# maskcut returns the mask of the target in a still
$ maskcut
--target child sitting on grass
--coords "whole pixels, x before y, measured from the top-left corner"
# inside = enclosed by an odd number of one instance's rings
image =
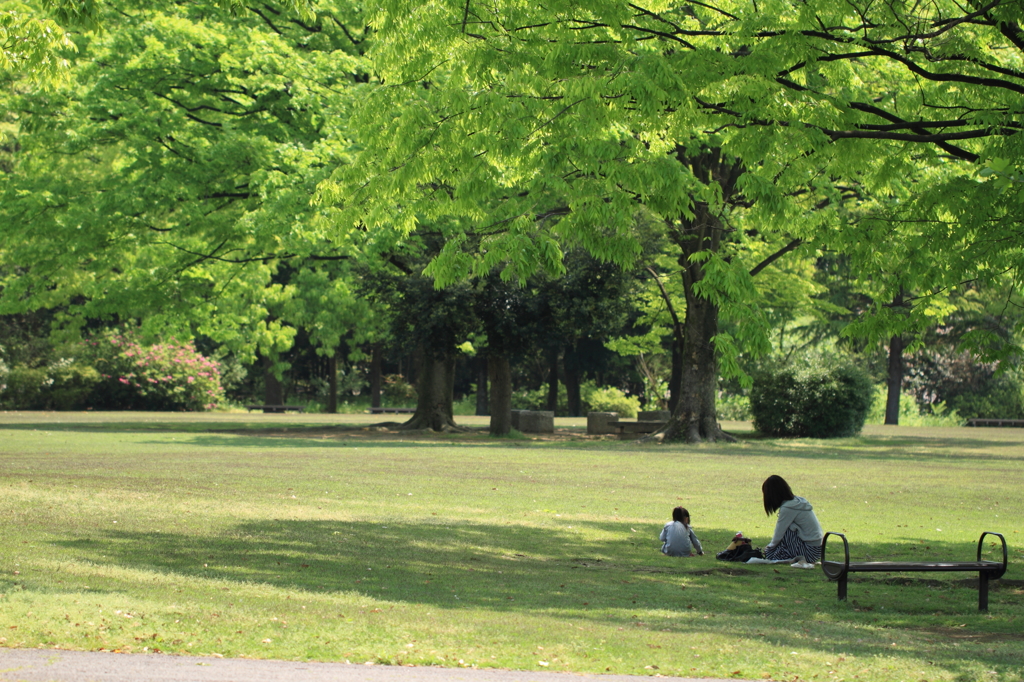
[[[658,538],[663,541],[662,552],[669,556],[677,556],[688,557],[696,554],[703,555],[702,547],[691,526],[689,513],[684,507],[675,507],[672,512],[673,520],[666,524]]]

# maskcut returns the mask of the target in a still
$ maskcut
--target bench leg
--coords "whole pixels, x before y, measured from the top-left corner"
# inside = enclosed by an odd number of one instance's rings
[[[987,571],[981,571],[979,574],[979,611],[988,611],[988,588],[989,576]]]
[[[842,601],[847,600],[847,574],[843,573],[838,579],[838,599]]]

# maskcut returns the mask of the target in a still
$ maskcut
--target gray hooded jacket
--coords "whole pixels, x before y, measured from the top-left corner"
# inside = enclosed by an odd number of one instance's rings
[[[663,543],[662,552],[669,556],[690,556],[691,552],[698,553],[703,553],[701,544],[691,527],[677,521],[669,521],[661,532],[659,538]]]
[[[796,531],[801,540],[810,543],[820,542],[823,537],[823,531],[813,511],[813,507],[805,498],[797,496],[792,500],[788,500],[782,503],[779,513],[772,540],[765,549],[773,547],[780,543],[786,532],[791,529]]]

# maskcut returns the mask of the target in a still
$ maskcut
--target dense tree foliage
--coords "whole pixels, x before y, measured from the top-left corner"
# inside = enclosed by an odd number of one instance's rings
[[[226,9],[215,3],[152,3],[114,2],[58,5],[61,20],[102,29],[74,34],[77,57],[68,84],[45,91],[12,77],[2,94],[15,150],[2,177],[4,236],[0,274],[0,310],[11,313],[68,305],[59,324],[74,327],[93,319],[140,321],[147,336],[209,337],[248,363],[261,356],[272,375],[287,369],[279,355],[290,346],[298,325],[326,355],[333,355],[341,336],[372,338],[373,323],[353,324],[368,313],[351,296],[343,262],[359,252],[349,239],[325,231],[323,211],[311,208],[309,198],[335,153],[324,145],[328,134],[343,145],[349,87],[367,79],[360,62],[365,38],[359,8],[342,3],[317,2],[298,15],[292,6],[269,3]]]
[[[618,271],[649,272],[648,322],[669,328],[674,420],[659,438],[719,439],[715,394],[720,373],[743,380],[751,357],[768,352],[780,329],[811,311],[845,310],[844,334],[861,338],[862,347],[889,346],[891,397],[900,395],[902,357],[916,357],[927,337],[954,310],[959,293],[1005,281],[1018,293],[1022,283],[1020,141],[1024,10],[1012,0],[968,4],[726,0],[698,3],[557,0],[548,4],[383,1],[369,15],[343,0],[157,3],[48,1],[55,24],[26,6],[4,3],[0,17],[2,94],[0,314],[48,310],[58,328],[137,321],[146,335],[206,338],[244,362],[260,361],[268,388],[288,369],[287,351],[297,336],[326,357],[362,358],[362,345],[381,341],[391,305],[414,288],[422,303],[404,334],[420,346],[449,327],[430,355],[450,369],[454,350],[483,319],[496,357],[507,355],[518,304],[541,290],[534,273],[562,276],[567,296],[546,353],[573,386],[578,310],[591,322],[628,314],[587,298],[571,254],[580,248]],[[429,258],[397,276],[393,302],[378,294],[373,308],[357,296],[357,278],[397,267],[394,258],[415,251],[426,228],[434,242]],[[1020,328],[1016,318],[1004,329],[980,324],[955,335],[961,345],[994,361],[1015,354]],[[806,307],[813,264],[841,263],[851,296]],[[441,378],[431,404],[449,406],[424,423],[451,426],[451,377]],[[494,300],[447,306],[444,297],[483,292],[491,280]],[[473,308],[479,319],[458,323]]]
[[[64,79],[70,66],[65,54],[74,46],[65,30],[51,19],[39,16],[38,9],[26,3],[4,0],[0,5],[0,76],[6,77],[12,75],[26,78],[37,84],[49,86]]]
[[[718,334],[717,316],[723,306],[746,306],[757,299],[750,277],[785,252],[798,248],[845,253],[860,276],[884,275],[870,315],[858,320],[858,332],[876,337],[933,325],[932,306],[912,305],[961,282],[1020,268],[1015,175],[1007,159],[1019,158],[1020,6],[1007,0],[975,5],[811,1],[759,3],[727,0],[709,3],[557,2],[553,4],[446,2],[426,4],[385,1],[373,21],[379,32],[375,63],[383,82],[361,110],[364,154],[321,187],[322,200],[345,207],[347,219],[372,231],[407,232],[421,219],[449,221],[449,244],[429,270],[443,283],[502,266],[507,277],[523,277],[541,266],[557,272],[562,247],[580,244],[601,258],[629,264],[640,251],[631,227],[641,207],[661,220],[683,248],[680,271],[688,288],[683,366],[695,371],[683,385],[698,387],[676,410],[677,422],[668,432],[692,439],[719,437],[713,401],[716,354],[730,348]],[[752,305],[747,328],[767,332]],[[1004,183],[978,182],[983,168]],[[900,291],[915,292],[898,306],[890,305]],[[762,262],[737,256],[751,251],[764,253]]]

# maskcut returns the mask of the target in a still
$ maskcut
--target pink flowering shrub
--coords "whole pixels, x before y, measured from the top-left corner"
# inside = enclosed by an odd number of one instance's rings
[[[91,402],[96,409],[125,409],[167,411],[198,411],[212,409],[224,399],[219,363],[200,354],[192,342],[181,342],[171,339],[167,342],[144,346],[130,334],[108,332],[94,338],[90,343],[93,354],[93,364],[103,377],[101,383],[93,394]]]

